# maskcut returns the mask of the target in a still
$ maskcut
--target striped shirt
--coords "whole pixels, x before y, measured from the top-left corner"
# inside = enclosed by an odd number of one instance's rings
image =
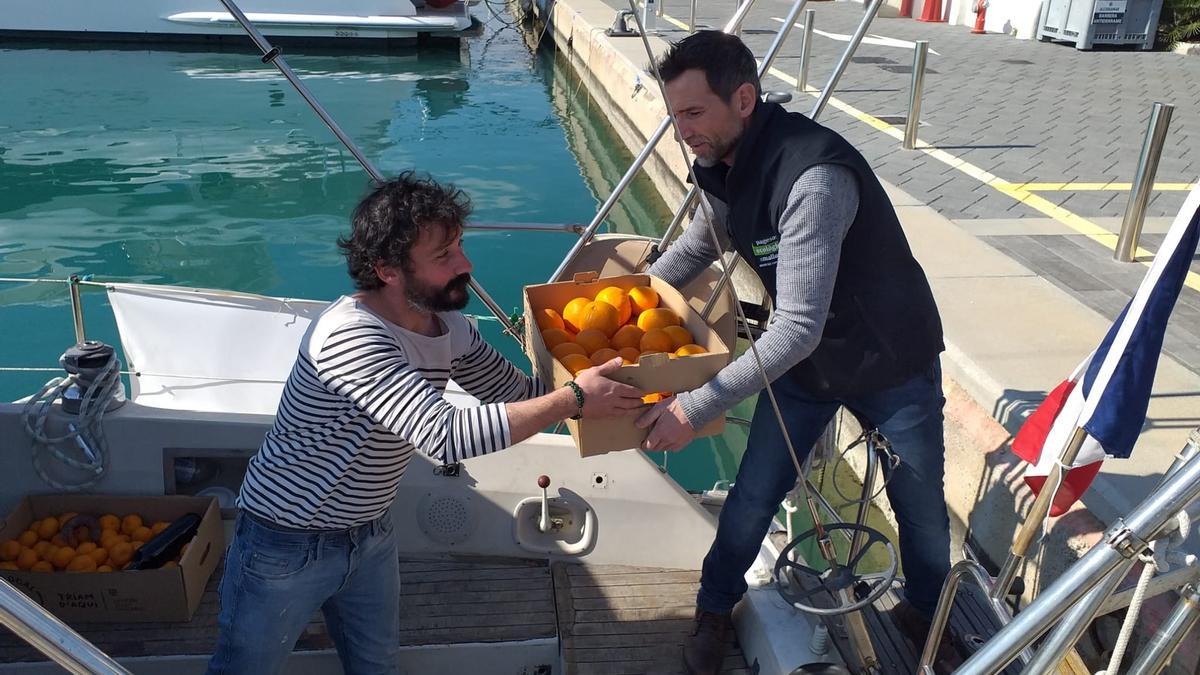
[[[251,460],[237,503],[244,509],[285,526],[304,529],[344,529],[376,519],[388,510],[414,449],[447,464],[492,452],[512,444],[505,404],[543,394],[541,382],[524,374],[485,342],[474,326],[458,311],[437,314],[444,328],[442,336],[430,337],[408,331],[376,315],[356,299],[344,295],[312,322],[301,343],[298,357],[282,393],[274,425]],[[458,409],[442,397],[449,379],[485,403],[472,408]]]

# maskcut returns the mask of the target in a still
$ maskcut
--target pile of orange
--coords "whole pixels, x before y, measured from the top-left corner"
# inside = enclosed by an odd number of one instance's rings
[[[684,327],[678,314],[671,309],[659,306],[659,294],[650,286],[638,286],[626,290],[616,286],[608,286],[599,291],[594,298],[576,297],[559,309],[545,308],[536,311],[536,319],[546,346],[557,360],[574,375],[620,356],[626,365],[637,363],[642,356],[654,353],[665,353],[671,358],[706,353],[705,349],[694,341],[693,335]]]
[[[106,514],[97,519],[99,526],[97,537],[90,527],[79,525],[70,532],[63,532],[64,526],[78,515],[74,512],[37,519],[17,538],[0,542],[0,570],[22,570],[44,572],[64,571],[71,572],[109,572],[124,568],[143,544],[168,527],[171,522],[161,521],[146,525],[139,514],[130,514],[120,518],[114,514]],[[178,565],[177,558],[162,567],[174,567]]]

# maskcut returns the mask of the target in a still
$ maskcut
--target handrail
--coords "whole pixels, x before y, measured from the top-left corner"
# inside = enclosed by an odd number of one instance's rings
[[[69,672],[79,675],[129,675],[130,672],[85,638],[76,632],[5,580],[0,577],[0,623],[33,647]]]

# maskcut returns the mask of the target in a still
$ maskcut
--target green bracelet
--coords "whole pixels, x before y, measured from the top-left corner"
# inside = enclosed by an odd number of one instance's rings
[[[584,406],[584,396],[582,388],[574,381],[572,380],[566,382],[566,386],[569,386],[573,391],[577,404],[579,412],[575,415],[571,416],[570,419],[577,420],[581,419]]]

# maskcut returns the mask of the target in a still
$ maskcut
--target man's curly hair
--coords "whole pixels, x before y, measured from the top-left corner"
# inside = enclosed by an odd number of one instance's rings
[[[384,286],[373,268],[377,263],[411,269],[410,251],[422,232],[429,231],[451,238],[461,230],[472,209],[469,199],[466,194],[452,185],[442,186],[428,176],[408,171],[378,186],[357,205],[352,216],[352,228],[349,236],[338,237],[337,245],[347,259],[349,273],[357,290],[374,290]]]

